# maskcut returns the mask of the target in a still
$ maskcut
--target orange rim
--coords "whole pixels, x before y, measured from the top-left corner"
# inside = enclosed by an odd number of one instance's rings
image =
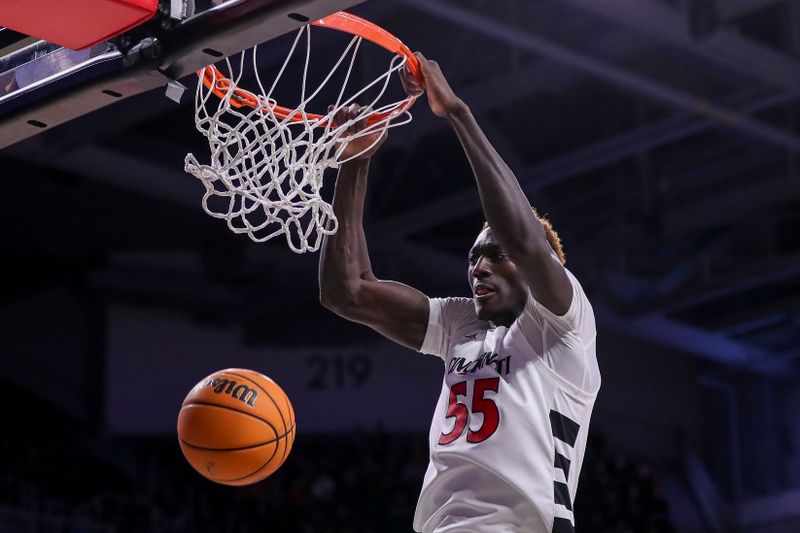
[[[406,65],[414,77],[421,79],[419,61],[410,49],[396,37],[379,26],[362,18],[343,11],[339,11],[310,24],[333,29],[359,36],[382,47],[392,53],[406,57]],[[230,97],[231,105],[236,108],[247,107],[256,109],[261,105],[257,95],[249,91],[234,86],[233,82],[222,74],[216,66],[211,65],[197,71],[198,76],[202,78],[204,85],[220,98],[225,98],[233,85],[232,97]],[[402,112],[410,108],[416,98],[409,96],[389,110],[372,113],[367,119],[368,125],[382,120],[393,113]],[[302,115],[296,114],[289,118],[291,122],[320,121],[320,126],[325,126],[324,115],[305,113],[305,120]],[[271,106],[272,111],[277,117],[284,119],[295,113],[296,109],[276,105]]]

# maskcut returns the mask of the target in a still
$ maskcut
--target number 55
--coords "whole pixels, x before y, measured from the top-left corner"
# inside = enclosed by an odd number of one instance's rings
[[[479,443],[489,438],[496,430],[499,424],[500,416],[498,408],[494,400],[485,398],[486,391],[497,392],[499,387],[499,377],[474,380],[472,406],[472,413],[483,413],[483,422],[480,428],[475,431],[469,429],[467,433],[467,442],[472,443]],[[449,432],[441,434],[438,441],[439,445],[447,445],[457,440],[468,426],[469,410],[465,404],[458,402],[458,396],[467,396],[467,389],[468,381],[463,381],[453,385],[450,390],[449,401],[446,418],[455,418],[454,428]]]

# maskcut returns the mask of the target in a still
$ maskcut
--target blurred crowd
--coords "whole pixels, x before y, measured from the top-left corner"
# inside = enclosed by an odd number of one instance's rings
[[[649,466],[608,450],[601,436],[590,433],[575,504],[576,532],[626,533],[670,533],[675,531],[670,520],[668,505],[657,479]]]
[[[377,533],[410,532],[414,508],[427,463],[427,443],[425,434],[390,434],[380,431],[342,435],[301,436],[283,467],[271,477],[250,487],[232,488],[210,483],[194,471],[183,458],[175,438],[145,438],[109,441],[103,448],[129,450],[124,457],[117,453],[104,453],[70,423],[56,424],[53,415],[43,413],[8,423],[0,436],[0,451],[6,462],[0,472],[0,532],[126,533],[161,532],[229,533],[260,532],[319,533]],[[666,500],[661,496],[657,480],[646,466],[606,450],[603,441],[595,435],[589,444],[575,508],[578,532],[605,533],[659,533],[672,531]],[[35,420],[49,420],[47,427]]]

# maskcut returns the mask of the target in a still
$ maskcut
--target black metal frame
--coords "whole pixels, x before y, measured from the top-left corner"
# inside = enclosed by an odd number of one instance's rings
[[[118,50],[82,69],[78,77],[58,76],[0,101],[0,148],[6,147],[118,101],[159,87],[190,74],[222,57],[235,54],[298,28],[310,20],[316,20],[331,13],[331,0],[240,0],[223,4],[173,25],[152,23],[128,33],[138,36],[138,44],[125,51]],[[364,0],[342,0],[335,5],[345,9]],[[126,41],[126,34],[114,40],[119,43]],[[143,31],[150,34],[140,40]]]

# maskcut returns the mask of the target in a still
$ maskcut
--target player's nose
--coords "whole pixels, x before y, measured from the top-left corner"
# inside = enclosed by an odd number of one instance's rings
[[[477,278],[484,277],[492,273],[491,272],[488,260],[484,256],[480,257],[472,268],[472,276]]]

